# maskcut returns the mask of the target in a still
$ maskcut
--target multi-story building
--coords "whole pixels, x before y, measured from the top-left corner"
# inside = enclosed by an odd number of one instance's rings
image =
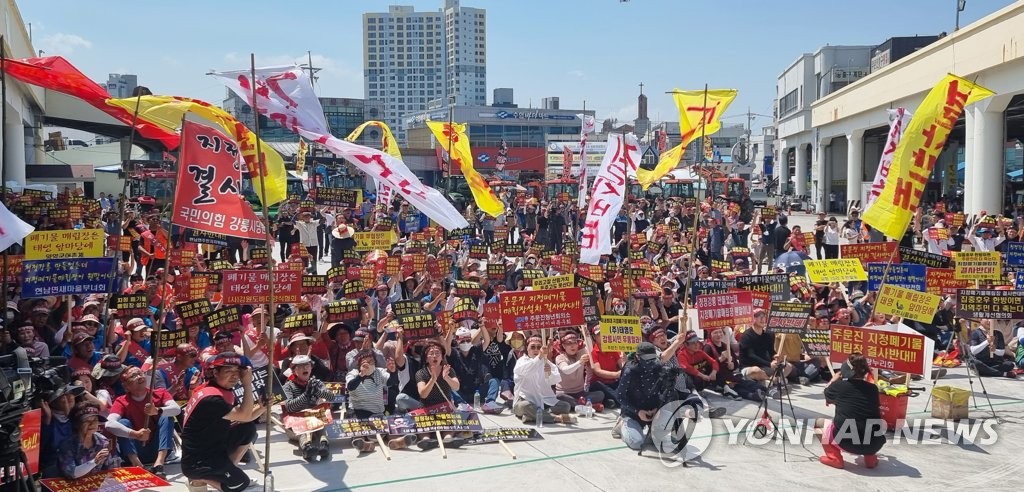
[[[105,83],[101,82],[100,85],[103,85],[112,98],[124,98],[131,97],[133,92],[137,86],[137,75],[131,74],[119,74],[113,73],[108,75],[108,79]]]
[[[483,9],[461,7],[458,0],[445,0],[444,8],[436,12],[416,12],[412,6],[390,6],[387,13],[364,13],[363,18],[363,43],[364,95],[366,99],[383,101],[388,124],[401,144],[406,141],[405,129],[401,124],[405,115],[425,110],[432,101],[443,100],[442,105],[452,101],[457,105],[486,105],[486,15]]]

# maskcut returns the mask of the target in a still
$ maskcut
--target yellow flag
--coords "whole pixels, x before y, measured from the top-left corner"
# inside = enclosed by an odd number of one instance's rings
[[[496,217],[504,212],[504,204],[494,193],[486,181],[473,167],[473,158],[468,137],[465,132],[465,125],[454,123],[449,126],[449,123],[426,121],[427,125],[444,150],[449,152],[450,160],[459,164],[462,173],[466,179],[479,209],[491,216]],[[454,148],[449,150],[449,139]]]
[[[304,171],[306,156],[308,152],[308,146],[304,140],[300,136],[299,142],[295,168],[297,174],[302,174]]]
[[[381,150],[386,153],[400,160],[402,157],[399,147],[388,125],[380,121],[367,121],[352,131],[346,138],[347,141],[353,142],[359,137],[366,127],[371,126],[375,126],[381,129],[382,133],[382,143]]]
[[[992,91],[955,75],[949,74],[931,89],[913,115],[894,153],[886,183],[880,195],[863,214],[863,221],[887,236],[898,240],[902,238],[919,204],[929,177],[954,125],[966,106],[994,95]]]
[[[689,91],[673,89],[673,97],[680,113],[680,126],[681,144],[679,158],[664,158],[660,159],[655,169],[651,171],[637,169],[638,180],[644,190],[670,172],[677,166],[682,156],[682,151],[694,140],[702,135],[709,136],[718,131],[721,127],[720,117],[737,95],[737,90],[733,89],[699,90]],[[671,154],[671,150],[665,154]]]
[[[161,127],[174,130],[179,128],[184,114],[190,111],[220,126],[236,140],[258,196],[260,188],[259,181],[265,174],[266,199],[264,203],[269,206],[287,199],[287,175],[282,156],[261,140],[261,150],[264,156],[265,169],[260,173],[256,153],[256,135],[227,112],[204,101],[174,96],[151,95],[141,97],[139,109],[139,118]],[[107,99],[106,104],[134,111],[136,98],[112,99]],[[260,195],[261,203],[265,200]]]

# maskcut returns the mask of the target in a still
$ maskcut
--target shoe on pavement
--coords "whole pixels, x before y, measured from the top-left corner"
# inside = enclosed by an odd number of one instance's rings
[[[420,449],[425,451],[434,449],[438,447],[438,440],[431,438],[425,438],[418,441],[417,445]]]
[[[709,409],[709,418],[715,419],[720,418],[725,415],[726,411],[725,407],[713,407]]]
[[[938,379],[942,378],[947,374],[947,370],[943,368],[936,368],[938,369],[933,369],[932,374],[932,379]]]
[[[461,403],[457,405],[457,410],[461,412],[469,412],[473,411],[473,410],[472,406],[466,403]]]
[[[782,391],[778,387],[774,387],[770,389],[769,388],[768,395],[769,397],[776,400],[781,400],[783,395]]]
[[[321,438],[318,449],[318,453],[320,461],[329,461],[331,456],[329,442],[326,438]]]
[[[164,465],[154,465],[145,467],[145,469],[154,475],[162,479],[166,479],[166,474],[164,470]]]
[[[446,448],[452,448],[456,449],[462,447],[466,442],[466,440],[458,437],[452,436],[445,436],[442,440]]]
[[[810,385],[810,378],[809,378],[805,376],[800,376],[798,379],[800,384],[803,386],[807,386]]]
[[[310,443],[308,443],[302,447],[302,455],[304,460],[311,463],[317,460],[316,459],[318,450]],[[354,439],[353,441],[353,447],[357,447]]]
[[[620,416],[614,425],[611,432],[613,439],[622,439],[621,429],[623,424],[623,420]]]
[[[375,451],[376,442],[368,439],[357,438],[352,440],[352,444],[353,448],[357,449],[361,453],[367,453]]]
[[[877,467],[879,460],[877,455],[872,454],[872,455],[863,455],[865,467],[871,469]]]
[[[390,449],[395,450],[404,449],[417,443],[417,436],[413,434],[409,434],[402,437],[397,437],[389,440],[388,445]]]
[[[740,395],[728,385],[727,385],[723,387],[723,395],[731,397],[734,399],[740,398]]]
[[[483,413],[488,414],[500,414],[505,407],[501,405],[494,401],[483,403],[482,408]]]

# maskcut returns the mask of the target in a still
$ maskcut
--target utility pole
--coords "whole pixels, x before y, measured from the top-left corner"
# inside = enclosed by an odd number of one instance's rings
[[[955,31],[958,31],[960,27],[960,12],[964,11],[966,6],[966,0],[957,0],[956,20],[955,25]]]

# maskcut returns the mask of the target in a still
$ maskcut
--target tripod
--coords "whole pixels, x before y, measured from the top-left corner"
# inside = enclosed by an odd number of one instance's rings
[[[984,384],[984,379],[977,370],[978,361],[975,355],[971,350],[969,340],[969,330],[965,331],[960,323],[962,320],[956,318],[955,323],[959,328],[955,334],[963,359],[962,359],[967,368],[967,373],[972,397],[974,404],[974,408],[979,408],[974,387],[974,379],[977,378],[983,394],[986,399],[993,417],[997,423],[1003,423],[996,413],[990,397]],[[930,393],[924,409],[927,411],[932,399],[932,394]],[[969,328],[971,321],[967,321]],[[936,384],[933,381],[933,390]]]
[[[788,382],[784,374],[787,363],[784,357],[782,362],[775,367],[768,381],[768,388],[777,387],[779,391],[784,393],[786,401],[784,403],[782,393],[779,397],[779,418],[784,424],[785,416],[785,403],[788,403],[790,414],[796,423],[797,419],[789,390]],[[757,422],[752,433],[755,437],[762,438],[766,437],[770,429],[773,437],[778,436],[780,431],[776,422],[769,413],[769,396],[767,391],[762,398],[755,414]],[[781,432],[784,462],[787,462],[786,433]],[[744,446],[749,442],[749,435],[744,439]],[[806,448],[801,441],[801,446]]]

